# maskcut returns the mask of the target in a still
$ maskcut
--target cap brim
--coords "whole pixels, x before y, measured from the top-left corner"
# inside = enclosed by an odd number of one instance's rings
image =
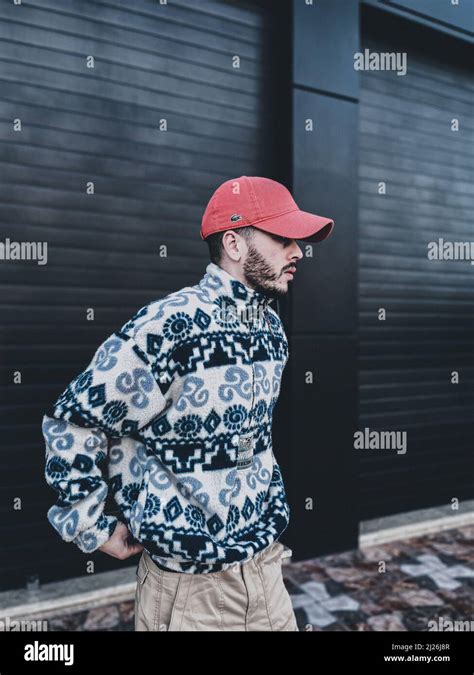
[[[316,243],[324,240],[329,237],[334,227],[334,220],[306,212],[299,209],[255,224],[253,226],[266,231],[284,237]]]

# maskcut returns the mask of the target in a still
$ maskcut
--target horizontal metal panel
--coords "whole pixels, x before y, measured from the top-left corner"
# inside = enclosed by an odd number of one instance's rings
[[[472,10],[472,6],[469,2],[465,3],[451,3],[453,2],[442,3],[437,0],[426,0],[422,3],[417,0],[381,0],[381,2],[391,5],[397,8],[403,8],[413,12],[416,14],[420,14],[433,20],[456,27],[465,31],[474,31],[474,19]]]
[[[457,64],[414,44],[407,51],[408,74],[400,78],[395,72],[362,71],[360,100],[359,241],[359,429],[407,431],[407,454],[397,454],[395,450],[360,450],[361,486],[361,518],[371,518],[448,502],[451,498],[472,498],[474,491],[473,425],[474,399],[474,288],[470,261],[429,261],[426,246],[441,237],[448,241],[472,241],[472,214],[474,210],[474,126],[472,122],[473,79],[464,62]],[[365,33],[362,46],[373,52],[397,51],[396,43]],[[451,118],[460,118],[460,132],[451,131]],[[452,371],[459,371],[460,384],[451,384]],[[386,182],[386,195],[378,194],[379,181]],[[379,308],[386,309],[386,321],[379,321]]]

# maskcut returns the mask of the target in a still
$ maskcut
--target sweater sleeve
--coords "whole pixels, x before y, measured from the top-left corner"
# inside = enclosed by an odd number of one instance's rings
[[[109,439],[115,437],[130,436],[146,425],[166,407],[166,400],[154,374],[146,354],[131,337],[121,332],[115,332],[100,345],[87,368],[72,381],[43,418],[42,430],[46,445],[45,470],[46,481],[60,496],[47,513],[48,520],[66,542],[73,542],[84,552],[92,552],[101,547],[112,535],[118,521],[116,517],[103,513],[108,491],[108,485],[103,470],[108,451]]]

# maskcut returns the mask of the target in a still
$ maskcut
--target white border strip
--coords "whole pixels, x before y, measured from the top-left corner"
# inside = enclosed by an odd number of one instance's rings
[[[363,548],[376,545],[410,538],[451,529],[470,525],[474,525],[474,511],[467,513],[454,515],[412,523],[408,523],[404,525],[391,528],[387,528],[372,532],[359,535],[359,548]]]
[[[91,609],[102,606],[131,600],[134,596],[136,587],[136,581],[117,586],[109,587],[48,600],[33,602],[8,608],[4,608],[0,610],[0,619],[4,620],[7,616],[11,619],[16,619],[20,617],[29,619],[33,619],[35,615],[40,614],[42,619],[55,618],[64,613],[71,613]]]

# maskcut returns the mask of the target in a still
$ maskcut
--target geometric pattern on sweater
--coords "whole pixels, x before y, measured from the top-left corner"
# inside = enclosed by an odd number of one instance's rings
[[[245,561],[277,540],[288,525],[290,513],[281,472],[272,449],[272,414],[279,395],[282,373],[288,358],[288,343],[280,318],[270,306],[271,299],[243,284],[213,262],[208,264],[202,281],[146,305],[98,347],[89,365],[71,382],[42,420],[46,447],[45,479],[60,495],[48,512],[48,519],[65,541],[72,541],[87,553],[98,549],[111,535],[118,519],[104,512],[105,500],[110,492],[131,532],[159,565],[171,570],[193,573],[215,572]],[[255,443],[243,463],[240,439],[250,432]]]

